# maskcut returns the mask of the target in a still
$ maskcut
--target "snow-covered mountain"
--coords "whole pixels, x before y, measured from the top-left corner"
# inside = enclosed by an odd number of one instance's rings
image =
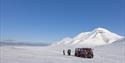
[[[51,45],[46,43],[40,42],[24,42],[13,40],[4,40],[0,41],[0,46],[46,46]]]
[[[69,43],[73,40],[71,39],[73,38],[67,37],[63,39],[59,42],[56,44],[71,44]]]
[[[100,45],[109,44],[122,38],[123,38],[123,37],[114,33],[107,30],[108,29],[101,28],[97,28],[92,31],[90,32],[83,32],[77,35],[76,37],[72,38],[65,38],[56,44],[62,44],[65,45],[63,44],[68,45],[82,45],[95,46]]]

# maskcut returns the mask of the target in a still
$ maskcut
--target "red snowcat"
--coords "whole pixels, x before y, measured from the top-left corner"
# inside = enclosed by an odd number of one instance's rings
[[[93,52],[91,48],[75,48],[75,56],[79,57],[88,58],[93,58],[94,54],[93,56]]]

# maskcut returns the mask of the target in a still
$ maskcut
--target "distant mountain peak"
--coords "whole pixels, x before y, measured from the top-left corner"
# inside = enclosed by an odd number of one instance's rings
[[[104,28],[100,28],[100,27],[93,30],[96,32],[101,33],[110,32],[110,31]]]
[[[95,29],[97,30],[108,30],[105,28],[99,27],[97,28]]]
[[[89,46],[94,45],[102,45],[111,43],[124,37],[121,36],[111,32],[108,30],[104,28],[99,28],[101,27],[94,29],[93,31],[87,32],[83,32],[77,35],[76,37],[72,38],[66,38],[60,41],[58,44],[72,45],[91,45]]]

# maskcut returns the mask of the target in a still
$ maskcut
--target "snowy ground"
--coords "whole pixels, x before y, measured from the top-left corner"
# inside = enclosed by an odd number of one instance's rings
[[[94,57],[93,59],[89,59],[81,58],[73,56],[73,54],[72,52],[72,56],[62,55],[62,49],[68,48],[69,47],[59,46],[54,46],[38,47],[32,47],[34,46],[30,47],[22,46],[23,47],[19,46],[1,46],[0,49],[0,63],[125,63],[125,42],[118,42],[120,43],[115,43],[110,45],[94,48]]]

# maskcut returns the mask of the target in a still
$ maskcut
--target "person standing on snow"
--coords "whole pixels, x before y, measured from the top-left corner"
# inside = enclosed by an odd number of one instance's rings
[[[65,55],[65,50],[63,50],[63,55]]]
[[[68,49],[67,53],[70,57],[71,53],[71,49]]]

